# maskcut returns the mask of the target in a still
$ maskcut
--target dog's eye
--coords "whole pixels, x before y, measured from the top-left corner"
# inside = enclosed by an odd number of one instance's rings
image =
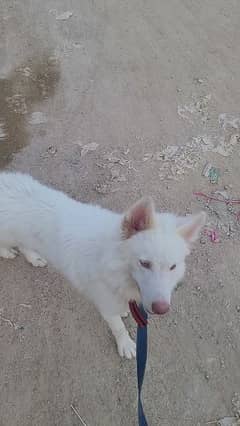
[[[144,268],[147,269],[151,269],[152,265],[153,264],[149,261],[141,260],[139,260],[140,265]]]
[[[170,271],[172,271],[176,268],[176,264],[175,264],[170,267]]]

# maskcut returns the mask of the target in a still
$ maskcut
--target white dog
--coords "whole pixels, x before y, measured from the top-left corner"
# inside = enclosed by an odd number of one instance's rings
[[[59,271],[63,273],[67,279],[93,302],[109,325],[116,340],[119,354],[128,358],[135,357],[135,344],[130,337],[121,318],[128,309],[128,301],[135,300],[142,303],[149,313],[164,314],[169,310],[172,292],[176,285],[183,277],[185,269],[185,258],[189,253],[190,244],[196,240],[205,221],[205,213],[180,218],[170,214],[156,214],[152,199],[143,199],[133,205],[126,214],[118,214],[97,206],[80,203],[60,192],[42,185],[27,175],[16,173],[0,173],[0,256],[11,259],[15,257],[18,249],[33,266],[44,266],[49,262]]]

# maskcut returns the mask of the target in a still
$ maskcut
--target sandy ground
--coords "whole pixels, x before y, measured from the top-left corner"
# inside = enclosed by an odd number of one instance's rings
[[[206,203],[204,199],[192,195],[195,190],[208,194],[220,190],[216,195],[224,201],[228,197],[238,198],[240,173],[239,138],[240,0],[181,0],[132,0],[30,1],[0,0],[0,164],[2,168],[28,172],[40,180],[64,191],[76,198],[121,211],[143,194],[152,194],[159,210],[183,213],[204,208],[209,214],[208,231],[217,230],[219,242],[212,242],[210,235],[204,235],[189,259],[185,282],[174,295],[172,313],[163,318],[151,320],[149,360],[144,389],[144,405],[150,426],[175,426],[202,425],[227,416],[239,415],[240,370],[240,315],[238,206],[228,206],[219,202]],[[0,426],[76,426],[82,424],[70,407],[72,403],[78,410],[87,426],[136,425],[136,378],[135,363],[120,360],[109,330],[96,311],[50,267],[42,270],[32,268],[20,257],[13,262],[0,260],[1,279],[0,294]],[[202,176],[202,170],[207,160],[221,173],[217,183],[211,183],[209,176]],[[136,328],[130,317],[127,322],[133,336]]]

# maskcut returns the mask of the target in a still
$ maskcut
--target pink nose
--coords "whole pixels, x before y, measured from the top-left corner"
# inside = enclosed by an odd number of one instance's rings
[[[168,312],[170,308],[170,306],[167,302],[163,301],[152,302],[152,311],[155,315],[156,314],[162,315]]]

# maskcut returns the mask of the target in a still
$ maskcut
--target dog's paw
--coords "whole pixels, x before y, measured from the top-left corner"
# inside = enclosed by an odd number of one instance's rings
[[[37,267],[45,267],[47,265],[47,261],[39,256],[37,255],[35,256],[33,256],[27,260],[34,266]]]
[[[36,267],[43,267],[47,266],[47,262],[46,260],[41,258],[42,257],[38,257],[38,258],[33,261],[35,262],[32,262],[32,265]]]
[[[129,333],[127,333],[123,335],[118,339],[117,343],[119,355],[122,357],[126,357],[127,359],[131,359],[136,357],[136,345],[134,341],[132,340],[128,334]]]
[[[24,255],[27,261],[31,264],[36,267],[44,267],[47,265],[47,261],[45,259],[41,258],[39,254],[33,251],[22,250],[22,252]]]
[[[18,252],[16,249],[12,248],[8,249],[4,248],[0,248],[0,257],[8,259],[13,259],[17,256]]]

